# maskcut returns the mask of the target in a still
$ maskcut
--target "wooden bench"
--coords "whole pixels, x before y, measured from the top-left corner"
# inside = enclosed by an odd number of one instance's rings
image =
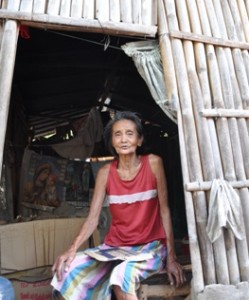
[[[172,299],[177,296],[186,296],[188,300],[191,300],[190,296],[191,288],[190,282],[192,277],[191,268],[191,264],[186,262],[186,258],[181,258],[180,261],[183,267],[187,280],[185,284],[180,287],[171,286],[167,276],[166,271],[161,272],[157,274],[153,275],[147,279],[141,282],[138,292],[138,300],[146,300],[149,298]]]

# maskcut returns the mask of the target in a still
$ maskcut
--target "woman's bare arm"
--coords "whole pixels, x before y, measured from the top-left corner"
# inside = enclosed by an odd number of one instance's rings
[[[52,268],[53,273],[56,273],[58,280],[61,280],[61,276],[63,271],[67,271],[76,254],[77,251],[82,244],[87,241],[97,227],[98,224],[103,202],[105,198],[106,192],[106,185],[109,172],[110,164],[105,164],[99,171],[96,179],[94,191],[89,213],[81,228],[79,232],[73,241],[70,247],[62,254],[58,256]]]
[[[168,273],[169,279],[171,284],[175,284],[178,286],[182,284],[185,280],[185,277],[182,270],[182,267],[177,263],[176,258],[174,243],[174,237],[171,218],[171,215],[168,203],[168,195],[166,179],[162,159],[158,156],[151,154],[149,157],[149,159],[152,170],[156,177],[157,183],[158,196],[160,204],[160,209],[162,220],[163,226],[166,234],[167,256],[166,269]]]

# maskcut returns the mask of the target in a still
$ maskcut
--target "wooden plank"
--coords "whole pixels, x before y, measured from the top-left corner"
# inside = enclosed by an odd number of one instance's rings
[[[212,109],[205,109],[201,112],[201,116],[203,117],[212,118],[224,117],[229,118],[249,118],[249,110],[244,109],[229,109],[216,108]]]
[[[83,10],[84,0],[72,0],[71,9],[71,17],[80,18],[83,16]],[[86,3],[86,0],[85,1]]]
[[[95,13],[95,0],[85,0],[83,6],[83,17],[87,19],[94,19]]]
[[[110,0],[110,21],[119,22],[120,22],[120,2],[116,0]]]
[[[33,0],[21,0],[20,9],[20,11],[27,12],[28,12],[32,13],[33,7]]]
[[[149,26],[133,24],[129,24],[120,22],[119,23],[107,21],[101,21],[101,27],[98,20],[86,19],[71,18],[67,18],[59,16],[54,16],[47,14],[37,14],[33,13],[32,15],[29,13],[14,12],[7,10],[0,10],[0,18],[9,18],[19,20],[21,20],[23,25],[31,26],[39,28],[44,28],[44,24],[48,28],[62,30],[72,30],[84,32],[98,32],[103,33],[103,27],[106,33],[115,35],[122,34],[132,36],[151,37],[155,37],[157,33],[157,26]]]
[[[10,97],[11,91],[14,68],[16,52],[18,35],[18,28],[16,20],[7,20],[4,27],[4,31],[2,41],[0,55],[0,124],[1,122],[0,131],[0,138],[2,142],[0,145],[0,179],[1,177],[1,173],[2,169],[3,159],[4,144],[7,126],[7,122],[8,118]]]
[[[43,13],[47,12],[45,11],[46,7],[46,2],[48,1],[44,0],[34,0],[33,11],[35,13]]]

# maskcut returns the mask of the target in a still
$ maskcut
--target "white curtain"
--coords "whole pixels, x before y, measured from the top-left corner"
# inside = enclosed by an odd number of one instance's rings
[[[167,94],[165,85],[163,68],[162,65],[160,52],[159,45],[157,40],[151,40],[147,41],[142,41],[127,43],[121,47],[127,55],[132,58],[137,69],[139,73],[146,83],[154,100],[160,107],[164,112],[173,122],[177,123],[176,112],[173,108],[171,104],[166,97]]]

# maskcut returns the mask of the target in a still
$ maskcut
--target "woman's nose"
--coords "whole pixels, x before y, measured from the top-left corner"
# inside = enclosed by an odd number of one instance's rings
[[[126,136],[125,135],[121,135],[121,142],[125,142],[126,140]]]

